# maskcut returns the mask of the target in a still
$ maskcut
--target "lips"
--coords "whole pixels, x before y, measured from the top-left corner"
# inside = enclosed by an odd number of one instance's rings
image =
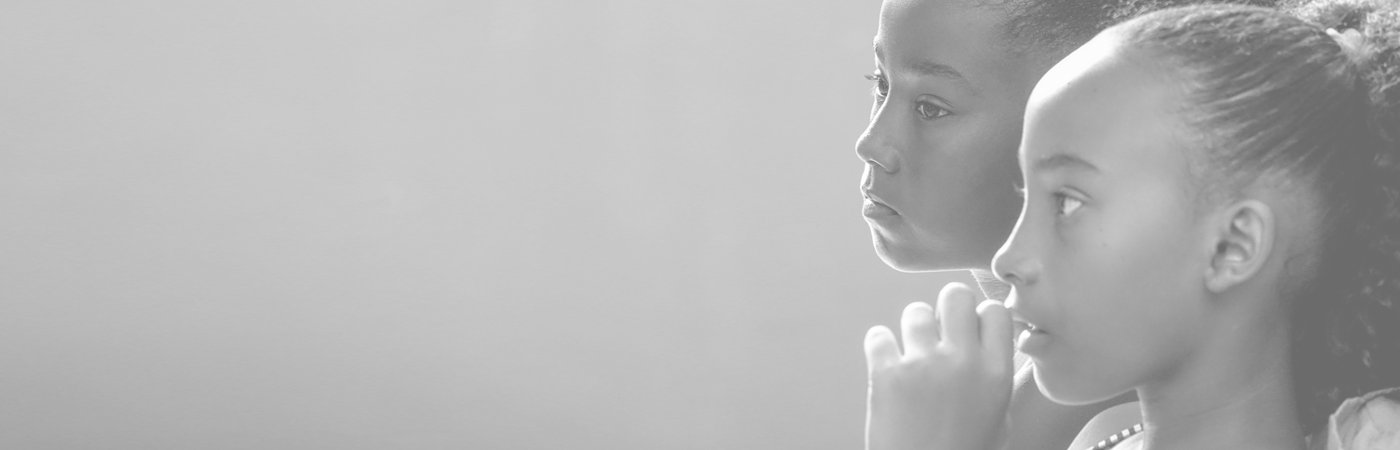
[[[1039,328],[1036,324],[1025,320],[1018,317],[1015,322],[1016,329],[1020,331],[1015,335],[1015,347],[1022,353],[1033,356],[1042,353],[1051,340],[1051,335],[1043,329]]]
[[[861,190],[865,200],[863,212],[867,216],[881,216],[898,215],[897,211],[882,200],[875,194],[867,190]]]
[[[1022,334],[1041,335],[1048,334],[1048,332],[1034,324],[1027,321],[1015,320],[1013,326],[1019,339]]]
[[[1015,341],[1016,346],[1022,353],[1033,355],[1042,351],[1050,340],[1050,334],[1044,329],[1032,318],[1027,317],[1025,309],[1025,300],[1019,296],[1018,291],[1014,289],[1006,301],[1007,306],[1012,315],[1015,326],[1018,331]]]
[[[1034,328],[1029,328],[1018,335],[1016,341],[1016,348],[1023,353],[1032,356],[1043,354],[1051,340],[1051,335]]]
[[[1024,327],[1021,334],[1033,336],[1036,335],[1048,335],[1049,333],[1044,330],[1039,328],[1032,324],[1027,323],[1023,323]]]
[[[1019,289],[1013,288],[1004,303],[1011,314],[1017,330],[1028,330],[1040,333],[1044,333],[1047,331],[1042,327],[1043,323],[1036,318],[1028,314],[1026,301],[1024,297],[1020,295]]]

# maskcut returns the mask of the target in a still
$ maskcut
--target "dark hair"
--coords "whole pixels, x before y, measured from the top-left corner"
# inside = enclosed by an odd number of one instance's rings
[[[1203,182],[1229,192],[1259,180],[1273,180],[1310,198],[1316,216],[1301,218],[1316,224],[1314,251],[1289,261],[1289,270],[1301,271],[1288,295],[1293,302],[1293,375],[1301,422],[1309,433],[1318,430],[1343,399],[1400,382],[1400,223],[1400,55],[1400,13],[1378,0],[1321,0],[1299,7],[1291,14],[1276,10],[1242,6],[1194,6],[1155,12],[1129,21],[1114,29],[1133,52],[1142,51],[1161,71],[1179,82],[1186,96],[1182,119],[1206,151]]]
[[[1005,30],[1013,49],[1019,52],[1044,57],[1051,64],[1089,40],[1099,32],[1119,22],[1152,11],[1184,5],[1231,2],[1266,7],[1276,6],[1281,0],[1012,0],[1007,4],[1008,14]]]

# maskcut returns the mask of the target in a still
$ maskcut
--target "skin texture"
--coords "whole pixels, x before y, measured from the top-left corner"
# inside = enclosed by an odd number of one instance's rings
[[[976,7],[954,0],[889,0],[882,5],[876,46],[875,99],[869,125],[856,144],[857,154],[866,164],[861,190],[866,197],[866,214],[877,254],[892,267],[907,272],[985,267],[992,253],[1010,231],[1021,203],[1013,188],[1019,177],[1015,160],[1025,99],[1042,70],[1028,60],[1015,56],[1000,45],[1003,11],[990,7]]]
[[[903,351],[888,327],[873,327],[867,335],[865,346],[870,376],[870,393],[867,416],[867,450],[972,449],[998,448],[1005,435],[1003,418],[1009,400],[1012,371],[1012,328],[1009,313],[998,301],[985,301],[978,305],[974,293],[967,286],[955,283],[947,285],[940,293],[936,307],[917,301],[906,307],[901,322]]]
[[[1051,69],[1032,93],[1026,116],[1026,135],[1020,152],[1028,199],[1015,230],[992,264],[998,276],[1014,286],[1007,304],[1013,315],[1041,330],[1023,335],[1019,347],[1033,358],[1035,381],[1043,393],[1059,402],[1077,404],[1100,401],[1134,389],[1140,398],[1146,431],[1123,444],[1124,449],[1249,448],[1302,448],[1289,375],[1289,312],[1279,290],[1290,245],[1309,227],[1297,225],[1303,215],[1288,193],[1269,186],[1253,186],[1236,199],[1202,205],[1198,200],[1197,184],[1190,169],[1197,156],[1172,110],[1183,103],[1174,83],[1141,62],[1144,56],[1124,49],[1111,31],[1094,39]]]
[[[1016,160],[1026,99],[1049,65],[1046,58],[1029,58],[1009,52],[1002,27],[1005,10],[958,0],[891,0],[883,2],[875,44],[877,48],[870,124],[857,142],[857,154],[866,165],[861,185],[876,254],[890,266],[903,271],[966,269],[985,273],[993,255],[1014,226],[1022,201],[1014,189],[1020,178]],[[1090,418],[1108,406],[1131,400],[1131,394],[1099,404],[1071,407],[1050,401],[1035,387],[1030,365],[1018,365],[1010,401],[1008,450],[1035,450],[1065,448]],[[1131,416],[1108,421],[1105,426],[1120,429],[1139,421]],[[996,288],[983,283],[983,289],[995,298],[1003,298]],[[953,71],[919,70],[943,66]]]
[[[1134,67],[1100,54],[1110,51],[1088,46],[1057,67],[1081,68],[1049,72],[1032,98],[1022,155],[1028,201],[1017,230],[996,259],[996,272],[1017,288],[1008,302],[1019,305],[1020,318],[1053,335],[1050,346],[1033,356],[1037,381],[1050,398],[1063,403],[1080,404],[1102,400],[1130,389],[1125,380],[1143,377],[1118,371],[1156,372],[1161,368],[1152,366],[1181,358],[1182,349],[1171,345],[1201,332],[1188,321],[1202,312],[1174,299],[1199,296],[1201,228],[1193,213],[1194,197],[1180,187],[1189,175],[1189,163],[1176,142],[1173,117],[1166,109],[1175,95],[1160,83],[1135,86]],[[1161,323],[1183,324],[1175,327],[1150,326]],[[1087,60],[1099,64],[1081,69]]]

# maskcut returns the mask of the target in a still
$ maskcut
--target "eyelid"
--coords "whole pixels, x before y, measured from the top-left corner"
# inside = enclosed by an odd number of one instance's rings
[[[941,98],[932,95],[924,94],[916,98],[915,105],[915,110],[922,117],[927,120],[932,120],[939,119],[955,114],[949,104]],[[925,104],[931,105],[943,112],[935,117],[923,117],[922,111],[919,111],[919,107]]]
[[[915,103],[915,110],[920,116],[922,118],[926,120],[936,120],[951,115],[951,111],[934,103],[928,102],[920,101]],[[931,117],[923,111],[923,106],[929,106],[936,109],[939,113],[935,114]]]
[[[1062,194],[1068,197],[1071,197],[1082,202],[1088,202],[1088,196],[1078,190],[1073,188],[1064,187],[1056,190],[1056,194]]]
[[[1057,217],[1066,218],[1075,214],[1079,209],[1084,207],[1087,203],[1088,199],[1084,196],[1076,191],[1068,189],[1060,189],[1055,191],[1052,195],[1055,200],[1055,213]],[[1068,213],[1063,213],[1064,201],[1069,200],[1078,202],[1078,206]]]

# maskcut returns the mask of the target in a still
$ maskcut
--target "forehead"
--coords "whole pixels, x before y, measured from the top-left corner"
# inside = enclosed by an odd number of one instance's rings
[[[1020,78],[1026,70],[1010,66],[1018,62],[1009,47],[1004,27],[1007,16],[1006,9],[993,3],[979,3],[975,0],[888,0],[882,3],[879,28],[875,40],[877,51],[887,68],[894,72],[915,70],[923,63],[932,62],[953,68],[979,88],[992,88],[986,84]]]
[[[1183,97],[1170,81],[1138,61],[1140,57],[1119,46],[1113,37],[1100,36],[1071,54],[1047,72],[1032,92],[1027,108],[1025,140],[1021,149],[1021,162],[1028,174],[1035,171],[1037,163],[1060,154],[1068,154],[1088,161],[1108,173],[1140,173],[1144,171],[1189,174],[1191,154],[1182,137],[1179,115]]]

